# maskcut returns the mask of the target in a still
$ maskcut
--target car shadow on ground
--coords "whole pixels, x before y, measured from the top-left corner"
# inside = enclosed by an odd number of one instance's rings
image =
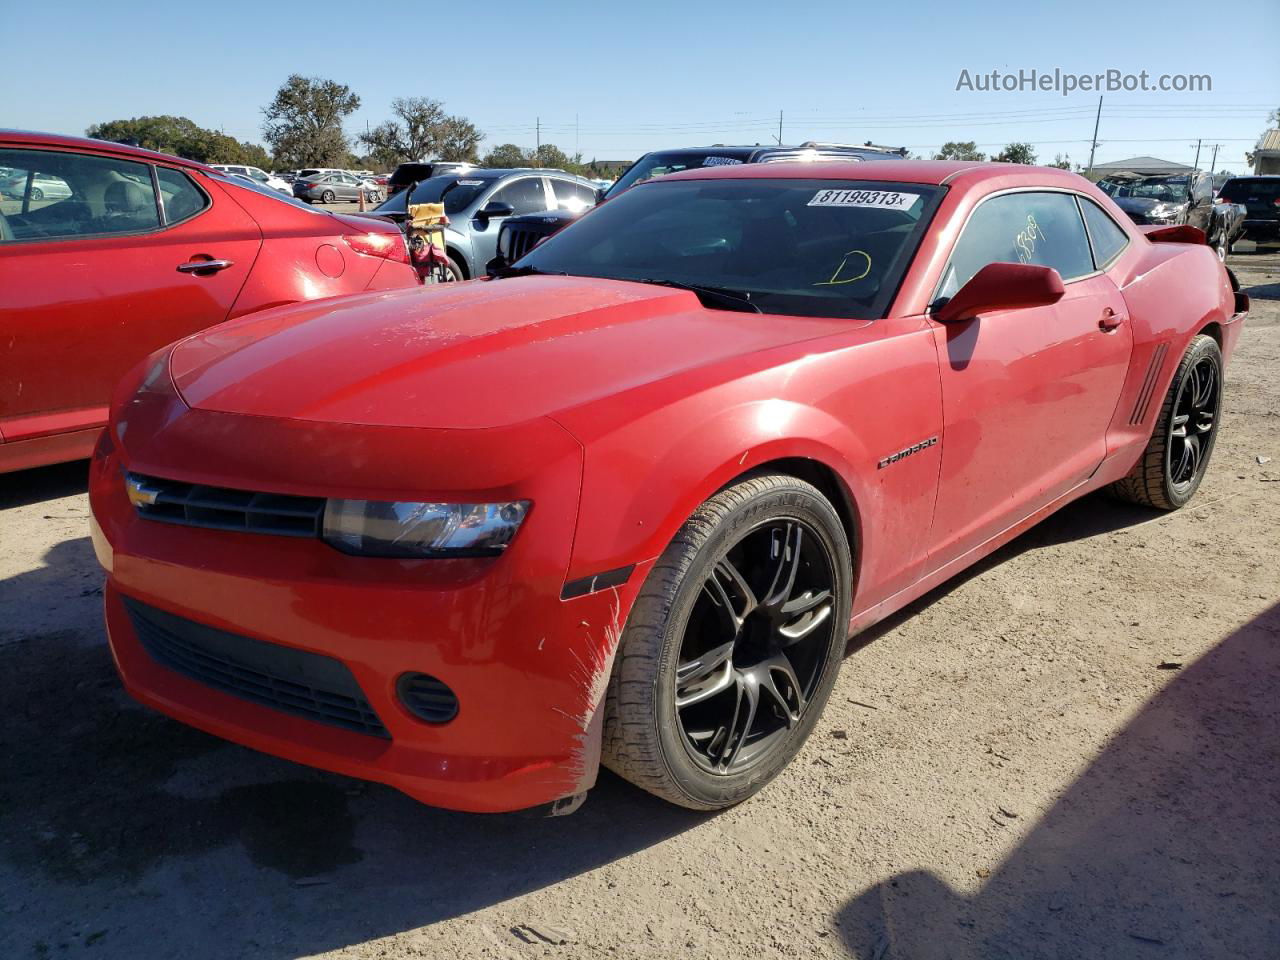
[[[8,473],[0,473],[0,510],[28,505],[83,493],[88,489],[88,461],[82,460]]]
[[[988,878],[976,873],[971,896],[926,871],[904,872],[856,895],[835,915],[834,922],[852,957],[970,960],[1101,957],[1274,957],[1280,943],[1280,704],[1280,606],[1275,606],[1226,638],[1147,703]]]
[[[850,640],[847,654],[861,649],[902,624],[968,582],[1028,551],[1106,534],[1160,520],[1166,513],[1118,500],[1103,491],[1099,491],[1068,504],[980,561],[960,572],[900,610],[862,631]]]

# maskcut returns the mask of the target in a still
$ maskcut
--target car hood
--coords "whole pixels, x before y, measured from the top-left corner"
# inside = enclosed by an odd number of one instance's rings
[[[1178,207],[1185,205],[1185,201],[1167,200],[1157,200],[1152,198],[1136,197],[1119,197],[1113,199],[1117,206],[1128,213],[1146,214],[1158,205],[1168,205]]]
[[[278,308],[209,329],[178,344],[170,360],[174,381],[188,406],[208,410],[291,419],[376,425],[479,429],[509,425],[572,408],[730,358],[850,328],[850,321],[786,317],[707,309],[688,291],[611,280],[533,276],[368,294]]]

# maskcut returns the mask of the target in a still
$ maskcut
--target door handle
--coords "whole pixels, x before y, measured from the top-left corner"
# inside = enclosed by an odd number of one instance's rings
[[[1118,313],[1113,309],[1108,307],[1103,310],[1102,318],[1099,321],[1099,328],[1105,331],[1110,331],[1115,329],[1121,325],[1126,318],[1123,314]]]
[[[180,272],[196,274],[214,273],[232,266],[235,262],[225,259],[210,259],[206,260],[192,260],[178,265],[176,269]]]

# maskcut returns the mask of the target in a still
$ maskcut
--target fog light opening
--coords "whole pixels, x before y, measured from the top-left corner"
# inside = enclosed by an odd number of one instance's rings
[[[422,721],[433,724],[444,724],[454,719],[458,712],[458,701],[453,691],[439,679],[423,673],[409,672],[401,675],[396,682],[397,697],[406,710]]]

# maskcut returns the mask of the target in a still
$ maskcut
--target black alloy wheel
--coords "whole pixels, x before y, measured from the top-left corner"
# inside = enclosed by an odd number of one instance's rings
[[[1155,422],[1151,436],[1140,458],[1126,477],[1111,485],[1110,491],[1120,499],[1166,510],[1178,509],[1190,500],[1203,480],[1216,438],[1222,403],[1223,367],[1221,350],[1213,337],[1201,333],[1193,338],[1177,367]]]
[[[834,621],[833,559],[813,530],[796,517],[770,519],[748,532],[707,574],[685,632],[676,669],[676,711],[687,749],[700,767],[719,775],[736,773],[761,761],[785,733],[795,728],[806,710],[820,674]]]
[[[685,523],[650,570],[631,609],[611,673],[606,700],[602,763],[654,795],[695,810],[721,809],[748,798],[773,779],[799,750],[822,714],[845,652],[850,615],[852,557],[844,524],[830,500],[810,483],[789,475],[763,474],[744,478],[705,501]]]
[[[1198,480],[1206,464],[1214,440],[1220,405],[1220,362],[1217,356],[1205,355],[1196,360],[1179,384],[1171,419],[1166,468],[1169,480],[1175,489],[1184,488]]]

